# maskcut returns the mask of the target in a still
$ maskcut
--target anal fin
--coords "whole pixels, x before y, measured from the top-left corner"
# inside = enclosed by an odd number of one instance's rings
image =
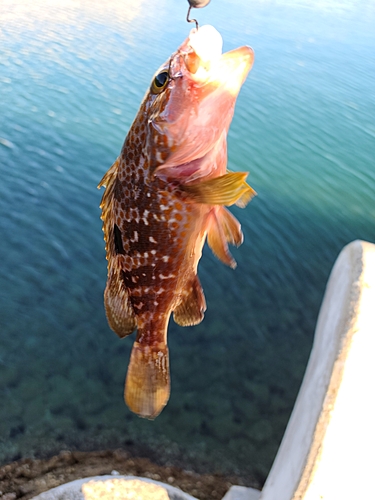
[[[104,302],[107,319],[110,326],[120,338],[130,335],[135,329],[137,325],[135,315],[132,307],[130,303],[128,293],[120,276],[119,272],[113,271],[108,278],[106,288],[104,294]]]
[[[206,303],[203,291],[197,275],[194,275],[194,277],[183,292],[181,302],[175,309],[173,313],[174,321],[181,326],[191,326],[199,324],[203,319],[206,308]]]

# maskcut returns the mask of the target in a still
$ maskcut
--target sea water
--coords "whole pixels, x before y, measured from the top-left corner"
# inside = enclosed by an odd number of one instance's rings
[[[232,209],[242,224],[245,240],[241,247],[232,251],[239,265],[235,271],[227,268],[206,249],[198,270],[209,306],[202,324],[193,328],[180,328],[171,321],[169,332],[172,384],[171,402],[153,423],[132,415],[123,402],[123,385],[133,337],[121,340],[107,326],[102,298],[107,274],[97,184],[116,158],[154,72],[180,44],[193,26],[185,22],[187,3],[182,0],[114,0],[106,3],[98,0],[0,0],[0,18],[0,463],[28,456],[46,456],[64,449],[141,448],[155,460],[182,464],[185,468],[233,473],[261,483],[269,471],[298,392],[312,345],[315,324],[330,270],[343,245],[358,238],[375,242],[375,4],[371,1],[213,0],[207,8],[192,12],[201,24],[212,24],[223,34],[225,51],[247,43],[255,49],[255,64],[239,96],[229,138],[229,169],[250,172],[249,182],[259,194],[245,210]]]

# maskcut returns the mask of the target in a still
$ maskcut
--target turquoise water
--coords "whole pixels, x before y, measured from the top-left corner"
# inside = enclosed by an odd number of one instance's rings
[[[121,399],[132,337],[120,341],[107,325],[101,298],[107,273],[99,207],[101,194],[95,187],[116,157],[154,71],[184,39],[190,28],[185,21],[186,1],[111,1],[33,0],[1,0],[0,9],[0,319],[0,463],[26,456],[44,456],[66,448],[93,449],[122,446],[143,452],[162,462],[177,461],[187,468],[237,473],[246,480],[262,482],[271,466],[300,385],[311,347],[315,324],[329,272],[342,246],[356,238],[375,241],[375,6],[371,0],[338,2],[213,0],[207,8],[196,12],[201,24],[211,23],[223,34],[225,51],[247,43],[255,48],[255,65],[241,92],[229,137],[229,166],[234,170],[250,170],[249,182],[259,194],[245,210],[233,209],[243,226],[245,243],[233,252],[239,267],[234,271],[225,267],[206,249],[199,270],[209,309],[202,325],[182,329],[171,322],[169,333],[173,393],[167,407],[153,423],[139,419],[130,413]]]

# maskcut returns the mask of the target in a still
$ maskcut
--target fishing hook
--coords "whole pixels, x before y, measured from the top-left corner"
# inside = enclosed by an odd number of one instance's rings
[[[195,19],[191,19],[189,18],[190,14],[192,8],[202,8],[206,6],[211,1],[209,0],[188,0],[189,6],[189,7],[186,19],[189,23],[195,22],[197,31],[199,28],[198,21]]]
[[[198,21],[195,19],[189,19],[190,14],[192,7],[190,4],[188,11],[186,19],[187,22],[191,23],[195,22],[196,26],[197,31],[199,28]]]

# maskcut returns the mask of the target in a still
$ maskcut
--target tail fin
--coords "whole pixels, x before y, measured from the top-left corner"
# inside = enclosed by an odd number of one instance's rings
[[[142,345],[136,341],[133,346],[125,384],[125,401],[130,410],[142,417],[152,420],[158,416],[168,401],[170,393],[169,357],[167,344],[161,342],[156,345]]]

